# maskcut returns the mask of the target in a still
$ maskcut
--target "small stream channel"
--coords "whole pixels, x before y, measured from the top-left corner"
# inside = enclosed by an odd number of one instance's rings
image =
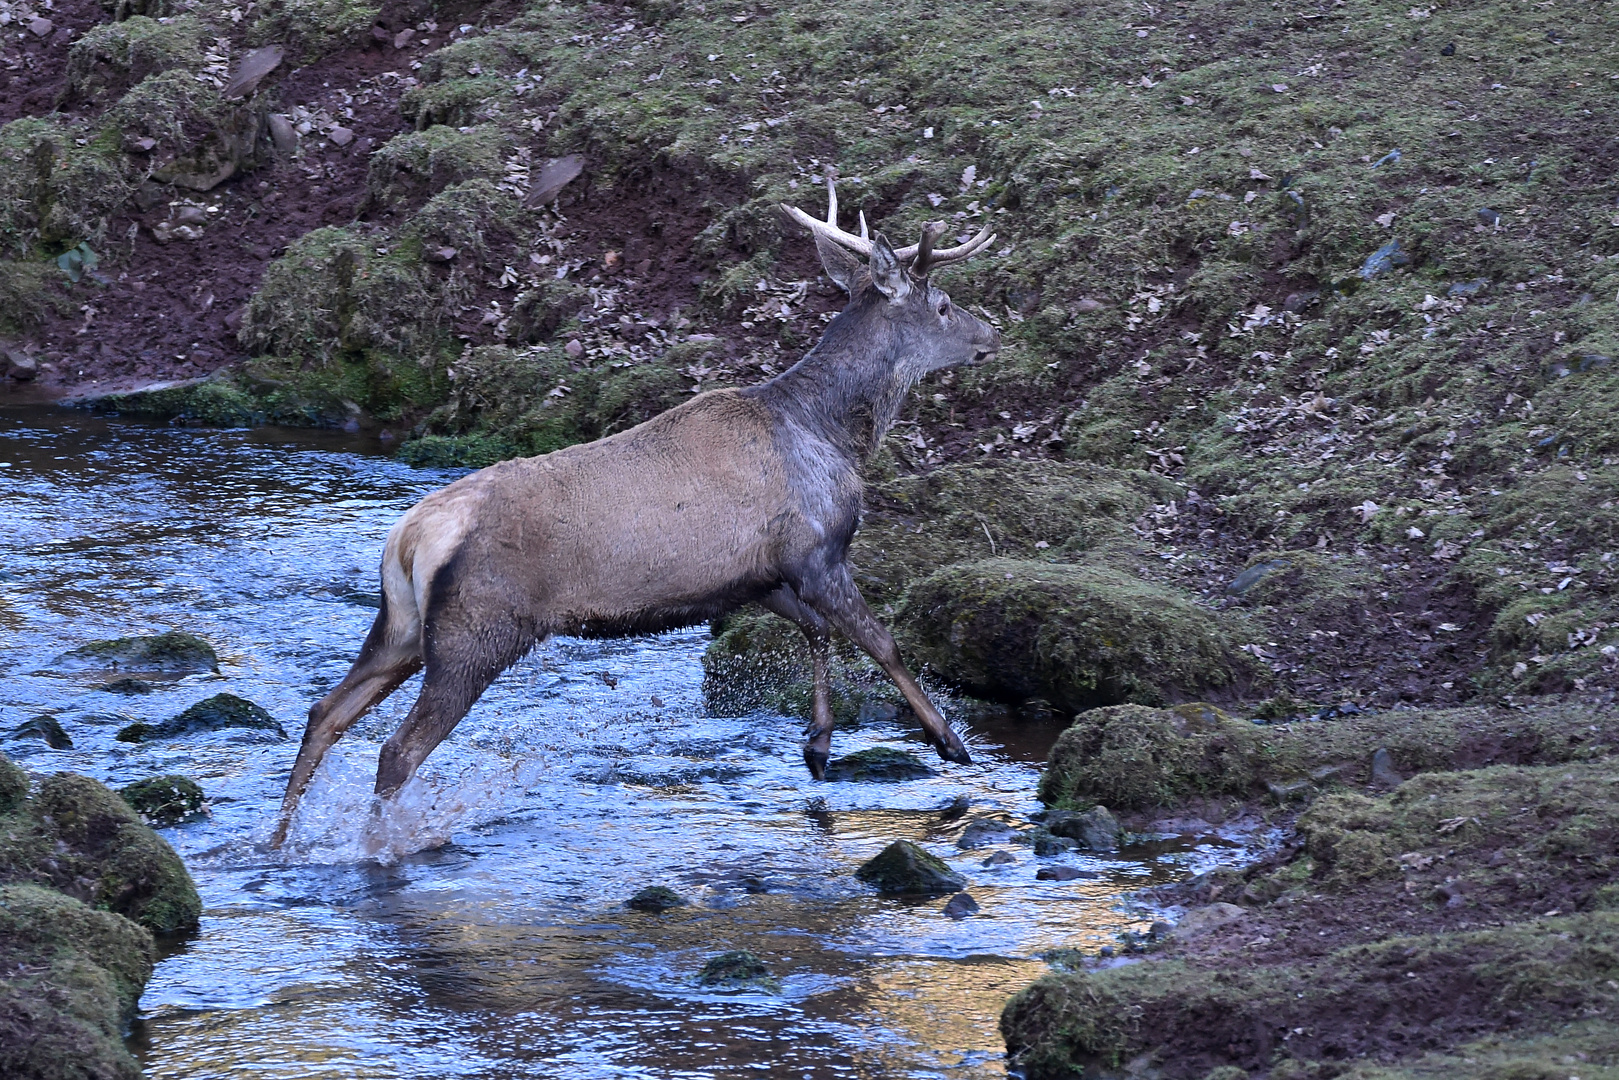
[[[191,868],[206,906],[199,935],[167,949],[145,993],[132,1044],[151,1078],[634,1077],[990,1077],[1006,1075],[997,1019],[1006,998],[1045,970],[1037,954],[1064,945],[1095,950],[1152,916],[1120,905],[1122,893],[1240,855],[1234,841],[1212,837],[1066,861],[1097,876],[1063,883],[1039,880],[1028,847],[1006,844],[1016,863],[987,869],[989,848],[963,852],[942,809],[964,795],[974,812],[1030,813],[1038,767],[1057,731],[984,724],[968,729],[976,763],[913,782],[814,784],[802,768],[796,722],[782,716],[708,717],[700,690],[705,628],[621,641],[552,640],[505,674],[431,758],[393,816],[374,824],[369,791],[378,748],[414,699],[414,680],[347,734],[316,779],[287,853],[263,849],[308,707],[344,674],[374,614],[376,566],[385,532],[402,510],[456,473],[410,469],[388,459],[375,441],[329,433],[143,426],[0,398],[0,733],[42,712],[54,713],[75,742],[70,751],[10,740],[2,748],[34,772],[77,771],[116,785],[171,771],[196,778],[212,801],[207,818],[163,832]],[[92,639],[169,630],[198,632],[220,651],[221,674],[188,677],[138,697],[102,692],[95,677],[52,672],[52,658]],[[920,841],[966,875],[982,912],[957,923],[942,915],[943,902],[878,899],[850,874],[895,837]],[[120,725],[161,719],[225,690],[263,704],[288,730],[287,740],[242,730],[137,746],[113,741]],[[706,958],[744,947],[770,964],[775,984],[745,991],[704,990],[694,979]],[[905,746],[933,759],[909,725],[878,721],[836,732],[833,756],[876,745]],[[622,901],[650,884],[670,885],[693,903],[660,916],[627,911]]]

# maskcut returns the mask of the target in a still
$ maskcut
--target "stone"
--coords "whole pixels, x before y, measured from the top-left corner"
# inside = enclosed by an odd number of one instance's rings
[[[1378,748],[1372,756],[1370,782],[1372,787],[1391,790],[1404,783],[1404,777],[1396,770],[1392,755],[1387,748]]]
[[[392,39],[392,45],[397,50],[401,50],[407,47],[414,36],[414,29],[407,27],[397,32]]]
[[[37,37],[44,38],[50,34],[54,26],[51,20],[36,16],[28,23],[28,30]]]
[[[951,870],[942,860],[909,841],[897,840],[859,868],[855,876],[860,880],[875,887],[882,893],[894,895],[935,895],[958,892],[966,885],[965,877]]]
[[[267,124],[274,148],[280,154],[287,156],[293,155],[299,147],[300,137],[290,119],[285,114],[276,113],[268,115]]]
[[[1079,845],[1075,840],[1065,837],[1059,837],[1042,828],[1034,830],[1028,835],[1037,857],[1048,857],[1061,855],[1078,849]]]
[[[130,153],[144,154],[152,151],[157,145],[157,141],[150,137],[126,137],[122,144],[124,151]]]
[[[706,962],[697,977],[697,982],[701,985],[709,986],[758,981],[769,977],[769,968],[757,955],[747,950],[734,950],[714,956]]]
[[[353,130],[339,125],[331,128],[328,134],[329,140],[339,147],[345,147],[354,141],[355,136]]]
[[[8,350],[5,356],[6,362],[6,376],[18,382],[29,382],[37,378],[39,369],[38,362],[31,356],[16,350]]]
[[[73,742],[54,715],[42,714],[23,722],[13,732],[11,736],[12,740],[35,739],[43,741],[52,749],[57,750],[73,749]]]
[[[890,747],[878,746],[859,751],[833,761],[826,767],[825,780],[832,781],[877,782],[893,782],[933,777],[938,774],[910,752]]]
[[[565,187],[583,173],[584,159],[579,155],[568,155],[563,157],[549,160],[534,172],[529,189],[524,198],[524,204],[531,208],[543,206],[553,201]]]
[[[1314,785],[1308,781],[1281,782],[1275,781],[1266,781],[1266,789],[1280,806],[1292,802],[1308,802],[1317,793]]]
[[[119,789],[119,794],[129,806],[139,814],[143,822],[152,827],[168,827],[179,823],[202,812],[205,804],[205,797],[200,787],[187,777],[176,775],[164,775],[136,782]]]
[[[1048,814],[1044,826],[1052,835],[1076,841],[1081,848],[1093,851],[1115,851],[1119,848],[1123,831],[1117,820],[1106,807],[1097,806],[1081,813],[1066,811],[1053,811]]]
[[[134,677],[125,677],[112,680],[97,687],[99,691],[126,696],[136,696],[150,694],[153,688],[151,683]]]
[[[232,728],[271,731],[281,738],[286,738],[286,731],[266,710],[252,702],[229,693],[221,693],[194,704],[175,717],[155,725],[138,722],[129,725],[117,732],[116,741],[138,743]]]
[[[445,246],[431,249],[424,253],[423,258],[425,262],[443,264],[454,260],[458,254],[458,248]]]
[[[1005,851],[997,851],[985,858],[981,864],[985,867],[996,867],[1016,864],[1017,860],[1013,855]]]
[[[958,921],[976,913],[980,910],[980,906],[969,893],[963,891],[955,894],[946,904],[943,909],[943,914],[947,917]]]
[[[584,348],[581,342],[577,339],[571,339],[564,347],[564,352],[571,358],[576,359],[583,355]]]
[[[1189,911],[1168,935],[1179,940],[1190,940],[1246,917],[1245,910],[1231,903],[1217,902]]]
[[[625,902],[627,907],[637,911],[655,914],[687,905],[687,901],[673,890],[663,886],[649,886],[638,891]]]
[[[122,671],[152,672],[179,675],[218,672],[218,657],[212,647],[198,636],[180,631],[171,631],[160,634],[147,636],[136,636],[95,641],[70,651],[52,662],[70,668],[98,667]]]
[[[1037,880],[1048,880],[1062,882],[1074,880],[1091,880],[1100,878],[1100,873],[1092,871],[1084,871],[1070,866],[1058,866],[1040,868],[1036,876]]]
[[[221,96],[226,99],[247,97],[254,93],[262,79],[274,70],[283,61],[284,49],[278,45],[269,45],[249,51],[243,55],[236,72],[222,91]]]
[[[1003,843],[1015,838],[1018,832],[1005,822],[994,818],[980,817],[969,822],[956,842],[956,846],[964,850],[970,850],[999,843]]]

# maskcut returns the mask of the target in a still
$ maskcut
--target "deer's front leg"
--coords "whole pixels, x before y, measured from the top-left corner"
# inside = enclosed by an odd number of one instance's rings
[[[891,633],[872,613],[860,594],[846,563],[840,563],[798,586],[799,597],[875,660],[899,689],[917,716],[929,740],[943,759],[964,764],[972,763],[968,751],[901,661],[898,648]]]
[[[784,585],[764,599],[763,606],[797,624],[808,641],[813,667],[813,682],[811,719],[805,730],[806,741],[803,752],[806,765],[814,779],[822,781],[829,757],[833,720],[830,704],[829,669],[829,632],[826,620],[802,602],[789,586]]]

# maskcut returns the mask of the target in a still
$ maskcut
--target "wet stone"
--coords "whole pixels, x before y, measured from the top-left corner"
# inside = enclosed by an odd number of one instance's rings
[[[143,822],[154,827],[165,827],[177,824],[202,812],[206,800],[202,790],[193,780],[180,775],[164,775],[136,782],[119,789],[119,793],[126,803],[140,815]]]
[[[1059,837],[1042,828],[1034,830],[1028,835],[1037,857],[1050,857],[1064,854],[1078,849],[1079,845],[1075,840],[1065,837]]]
[[[123,727],[116,736],[117,741],[137,743],[229,728],[272,731],[282,738],[286,737],[286,731],[266,710],[252,702],[228,693],[222,693],[196,703],[174,718],[154,725],[139,722]]]
[[[969,822],[956,842],[956,846],[964,850],[970,850],[995,844],[1008,842],[1016,837],[1018,831],[1002,821],[991,818],[980,818]]]
[[[1036,873],[1036,879],[1063,882],[1075,880],[1094,880],[1100,877],[1099,873],[1092,871],[1086,871],[1066,866],[1043,867]]]
[[[687,901],[673,890],[664,886],[649,886],[638,891],[626,901],[626,906],[633,910],[656,914],[686,905]]]
[[[153,688],[152,684],[144,680],[133,677],[124,677],[104,683],[95,688],[103,692],[127,696],[135,696],[148,694],[152,692]]]
[[[746,950],[733,950],[711,958],[704,965],[697,977],[699,985],[710,986],[754,982],[767,978],[770,973],[766,964],[753,952]]]
[[[996,867],[1016,864],[1017,860],[1015,856],[1005,851],[997,851],[984,859],[981,865],[988,867]]]
[[[855,871],[857,878],[884,893],[896,895],[935,895],[962,890],[966,883],[964,878],[950,869],[942,860],[909,841],[897,840]]]
[[[946,904],[943,909],[943,914],[947,917],[958,921],[976,913],[980,910],[980,906],[970,894],[964,891],[955,894]]]
[[[42,714],[21,723],[12,733],[11,740],[41,740],[53,750],[64,750],[74,748],[72,740],[55,717],[47,714]]]
[[[1066,811],[1052,811],[1047,815],[1044,825],[1046,830],[1054,836],[1073,840],[1083,849],[1094,851],[1116,851],[1119,847],[1123,831],[1117,820],[1106,807],[1098,806],[1081,813]]]
[[[909,751],[879,746],[860,751],[832,761],[827,767],[825,774],[827,781],[894,782],[933,777],[938,774]]]
[[[70,651],[57,658],[56,663],[79,668],[99,667],[125,671],[158,672],[169,674],[196,674],[218,671],[218,657],[211,645],[196,635],[178,631],[170,631],[158,635],[125,637],[95,641]]]

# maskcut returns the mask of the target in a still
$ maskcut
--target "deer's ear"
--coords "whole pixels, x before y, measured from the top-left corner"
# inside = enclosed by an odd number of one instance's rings
[[[869,270],[874,286],[892,303],[898,303],[907,297],[911,289],[911,283],[908,271],[895,254],[883,234],[878,233],[873,236]]]
[[[820,232],[814,234],[816,247],[827,276],[847,293],[852,295],[857,277],[862,269],[860,262],[854,254],[835,242],[823,237]]]

